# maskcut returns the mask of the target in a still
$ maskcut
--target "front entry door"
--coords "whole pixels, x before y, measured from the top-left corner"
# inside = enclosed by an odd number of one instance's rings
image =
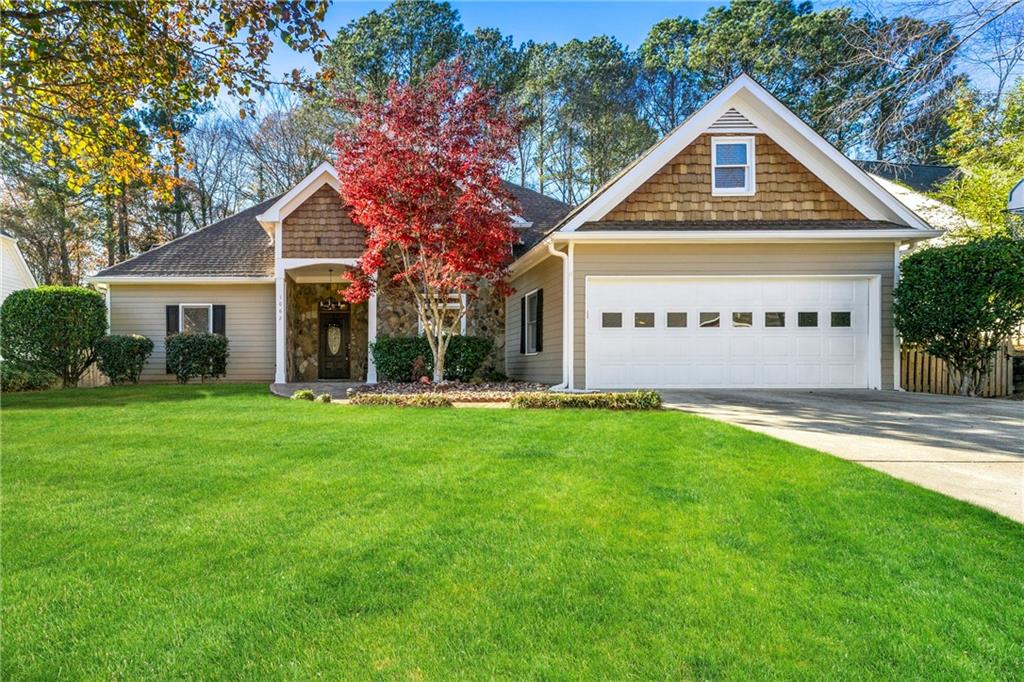
[[[350,343],[350,316],[348,312],[320,312],[319,317],[319,379],[347,379],[350,375],[349,347]]]

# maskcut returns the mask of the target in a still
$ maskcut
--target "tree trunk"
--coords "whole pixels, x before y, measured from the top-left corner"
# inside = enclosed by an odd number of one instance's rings
[[[173,169],[175,184],[173,191],[174,211],[174,229],[173,238],[177,238],[183,235],[183,209],[180,184],[180,162],[175,155]]]
[[[104,199],[105,213],[105,226],[104,243],[107,259],[107,267],[113,266],[116,262],[116,234],[114,222],[114,215],[113,198],[108,196]]]
[[[58,195],[57,200],[60,210],[59,222],[58,251],[60,276],[61,284],[65,286],[70,286],[76,283],[72,279],[68,241],[68,232],[67,227],[68,221],[66,215],[66,203],[63,195]]]
[[[117,234],[118,262],[129,259],[130,251],[128,237],[128,217],[127,194],[127,187],[125,183],[121,183],[121,192],[118,198],[118,221]]]

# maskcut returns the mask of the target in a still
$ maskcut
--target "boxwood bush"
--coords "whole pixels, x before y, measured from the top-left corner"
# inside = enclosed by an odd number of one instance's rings
[[[97,361],[100,371],[109,378],[112,384],[138,383],[143,368],[154,347],[153,341],[142,335],[107,335],[100,339],[97,345]]]
[[[422,376],[432,376],[433,358],[426,336],[420,335],[412,337],[381,336],[370,346],[380,379],[388,381],[401,382],[416,381]],[[493,348],[493,342],[485,337],[458,335],[451,339],[445,357],[445,380],[467,381],[479,371]]]
[[[80,287],[44,286],[13,292],[5,299],[0,310],[0,356],[21,370],[36,374],[50,373],[58,377],[64,387],[73,387],[96,358],[96,345],[106,333],[107,319],[104,297],[96,291]]]
[[[600,409],[623,410],[652,410],[659,409],[662,403],[660,394],[654,391],[634,391],[622,393],[564,393],[544,392],[520,393],[513,396],[510,402],[511,408],[524,409],[544,408],[551,409]]]
[[[202,380],[224,376],[229,354],[227,337],[219,334],[199,333],[178,333],[166,337],[167,357],[167,364],[170,370],[177,378],[180,383],[187,383],[190,379],[198,377]]]

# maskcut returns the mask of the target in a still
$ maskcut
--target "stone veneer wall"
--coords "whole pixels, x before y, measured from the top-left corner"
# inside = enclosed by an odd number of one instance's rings
[[[504,357],[505,335],[504,331],[505,300],[490,287],[485,285],[479,297],[470,303],[467,315],[467,334],[491,338],[494,343],[494,348],[483,368],[504,372]],[[415,336],[418,332],[418,318],[416,304],[412,296],[399,286],[385,286],[378,291],[378,334],[393,336]],[[382,274],[380,280],[387,280]]]
[[[289,381],[315,381],[318,377],[319,301],[331,295],[337,289],[327,284],[298,284],[290,280],[287,284],[287,375]],[[367,339],[368,319],[368,309],[366,303],[352,307],[349,355],[350,361],[350,378],[354,381],[365,381],[368,353]]]

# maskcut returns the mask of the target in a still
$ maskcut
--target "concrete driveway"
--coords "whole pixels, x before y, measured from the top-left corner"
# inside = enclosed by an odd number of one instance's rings
[[[976,399],[887,391],[803,391],[661,390],[666,407],[680,409],[734,424],[851,460],[919,485],[990,509],[1024,524],[1024,401]]]

